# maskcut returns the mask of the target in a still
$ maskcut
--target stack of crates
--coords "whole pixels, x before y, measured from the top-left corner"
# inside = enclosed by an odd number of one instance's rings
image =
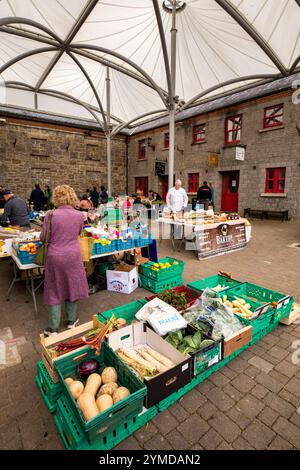
[[[169,257],[164,257],[166,258],[159,259],[157,264],[150,261],[142,265],[141,266],[141,272],[140,276],[141,286],[146,289],[154,293],[159,293],[167,289],[170,289],[179,286],[183,285],[183,275],[185,263],[183,261]],[[169,267],[160,269],[156,266],[164,264],[169,263]]]

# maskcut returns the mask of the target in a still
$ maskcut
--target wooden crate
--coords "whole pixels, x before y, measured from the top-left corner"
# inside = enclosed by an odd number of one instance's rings
[[[253,327],[251,325],[247,326],[246,326],[238,332],[233,334],[225,339],[224,338],[223,354],[223,358],[225,358],[231,355],[236,352],[236,351],[251,342],[252,336]]]
[[[55,369],[55,361],[63,355],[57,355],[57,353],[49,350],[59,343],[69,340],[77,338],[83,336],[91,330],[95,328],[99,328],[102,324],[98,319],[98,315],[93,315],[93,320],[89,322],[83,324],[71,329],[68,329],[51,337],[45,337],[44,334],[40,334],[40,342],[41,358],[50,376],[54,383],[58,383],[59,379]],[[74,353],[74,349],[73,351],[65,353],[63,356],[66,356]],[[78,351],[87,346],[85,345],[78,349]]]

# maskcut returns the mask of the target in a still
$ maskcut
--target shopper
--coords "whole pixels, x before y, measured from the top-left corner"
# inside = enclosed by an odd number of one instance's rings
[[[215,205],[214,198],[215,190],[213,186],[212,182],[210,182],[209,185],[211,192],[211,203],[213,207],[213,210],[215,210]]]
[[[99,192],[98,192],[96,187],[94,185],[93,189],[90,194],[90,198],[95,209],[96,208],[97,208],[99,204]]]
[[[158,202],[162,202],[163,200],[159,193],[156,192],[152,190],[149,191],[150,195],[150,201],[151,203]]]
[[[50,210],[52,205],[51,201],[52,197],[52,191],[49,185],[47,185],[46,184],[44,193],[45,199],[45,208],[46,210]]]
[[[79,209],[85,211],[93,208],[94,207],[92,202],[91,201],[88,197],[87,194],[84,194],[81,199],[79,203]]]
[[[2,223],[9,224],[13,226],[18,226],[24,231],[30,229],[30,223],[29,219],[27,206],[25,202],[14,194],[10,189],[5,189],[3,192],[3,197],[5,201],[4,212],[1,218]]]
[[[207,181],[204,181],[201,187],[199,187],[197,194],[197,202],[203,205],[204,205],[204,210],[208,210],[208,207],[211,200],[211,190],[207,183]]]
[[[167,206],[173,213],[177,213],[182,211],[187,207],[188,201],[188,197],[183,187],[182,189],[182,184],[181,180],[177,179],[175,183],[175,186],[169,189],[168,193],[166,198]]]
[[[44,304],[48,306],[49,312],[49,327],[43,332],[47,337],[57,333],[60,325],[62,306],[65,305],[67,316],[67,328],[74,328],[79,322],[77,314],[78,300],[88,298],[88,285],[79,243],[78,239],[83,227],[83,214],[73,208],[79,203],[73,188],[64,185],[54,188],[53,199],[54,205],[56,209],[53,212],[45,268],[44,299]],[[40,239],[44,242],[49,216],[51,213],[47,212],[42,228]]]
[[[0,186],[0,209],[2,209],[3,208],[5,204],[4,193],[4,188],[1,184]]]
[[[105,187],[102,185],[100,189],[101,189],[100,198],[100,203],[103,204],[107,204],[108,200],[108,194]]]
[[[142,203],[142,201],[140,195],[136,194],[137,193],[133,193],[132,192],[131,197],[133,201],[132,204],[135,205],[141,205]]]
[[[45,202],[45,197],[44,193],[41,189],[40,185],[38,184],[36,184],[34,189],[32,191],[29,200],[29,204],[33,204],[33,209],[38,212],[42,210],[44,206]]]

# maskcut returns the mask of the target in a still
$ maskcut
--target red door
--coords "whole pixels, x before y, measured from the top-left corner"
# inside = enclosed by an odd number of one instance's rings
[[[161,195],[164,201],[166,201],[166,197],[168,190],[168,175],[164,175],[166,176],[162,176],[162,193]]]
[[[227,212],[238,212],[238,199],[239,177],[239,171],[232,171],[228,172],[222,174],[222,195],[221,210]]]

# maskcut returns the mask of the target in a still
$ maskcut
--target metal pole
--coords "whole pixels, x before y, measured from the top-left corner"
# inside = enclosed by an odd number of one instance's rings
[[[106,109],[107,131],[106,135],[107,143],[107,189],[108,195],[110,198],[111,194],[111,135],[111,131],[110,126],[111,128],[110,117],[110,74],[109,67],[107,67],[106,72]]]
[[[173,185],[174,171],[175,149],[175,96],[176,74],[176,37],[177,33],[176,24],[176,2],[177,1],[173,0],[172,13],[171,43],[171,73],[172,95],[172,102],[170,102],[169,121],[169,150],[168,173],[169,173],[168,180],[168,184],[169,190]]]

